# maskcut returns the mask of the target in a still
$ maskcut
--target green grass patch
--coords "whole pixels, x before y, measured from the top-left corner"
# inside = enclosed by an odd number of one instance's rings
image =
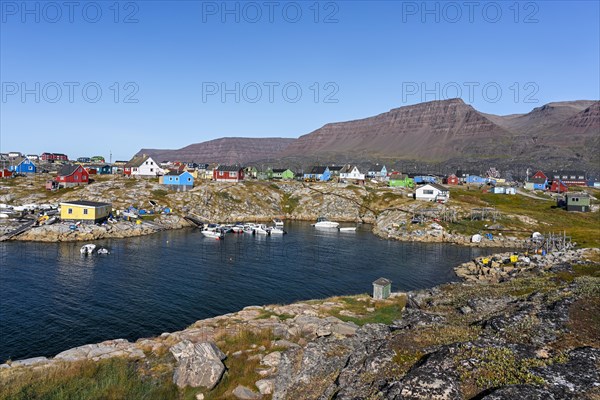
[[[167,190],[161,189],[157,189],[151,191],[152,196],[158,198],[162,198],[166,197],[169,193]]]
[[[296,208],[298,207],[299,203],[299,198],[291,195],[288,193],[284,193],[282,197],[281,203],[281,207],[282,211],[289,214],[293,213]]]
[[[113,399],[154,399],[158,400],[169,399],[184,399],[184,393],[180,393],[170,379],[166,380],[142,379],[139,374],[136,363],[125,359],[115,358],[94,363],[90,361],[67,363],[58,367],[41,370],[6,371],[0,375],[0,400],[67,400],[76,399],[80,400]]]

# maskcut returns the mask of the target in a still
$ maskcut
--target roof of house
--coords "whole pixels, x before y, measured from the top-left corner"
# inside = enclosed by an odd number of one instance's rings
[[[341,171],[343,167],[344,166],[330,166],[328,167],[330,171]]]
[[[98,202],[84,200],[81,200],[77,201],[72,201],[62,202],[61,205],[63,204],[68,205],[76,205],[88,207],[94,207],[111,206],[111,204],[110,203]]]
[[[344,166],[343,166],[341,170],[340,169],[340,173],[348,173],[352,171],[354,167],[353,165],[348,164]]]
[[[573,197],[588,198],[590,197],[588,193],[584,192],[581,192],[577,191],[579,192],[566,193],[566,196],[570,198]]]
[[[59,176],[68,176],[74,173],[80,166],[81,165],[77,165],[67,164],[62,166],[58,173]]]
[[[390,180],[405,180],[410,177],[409,176],[405,174],[399,173],[395,173],[391,175],[390,176]]]
[[[125,167],[131,168],[135,168],[139,167],[146,161],[151,157],[146,155],[144,156],[136,156],[126,163]]]
[[[564,170],[562,171],[553,171],[551,175],[554,176],[575,176],[577,177],[581,176],[585,177],[587,172],[579,170]]]
[[[243,168],[237,165],[219,165],[217,169],[217,171],[225,171],[236,172]]]
[[[373,165],[369,167],[369,171],[380,171],[386,166],[382,165]]]
[[[391,280],[384,278],[380,278],[373,282],[373,285],[384,286],[390,285],[392,282]]]
[[[448,191],[449,189],[439,184],[435,183],[429,183],[425,185],[422,187],[429,186],[430,186],[441,191]]]
[[[313,166],[310,172],[310,174],[322,174],[329,168],[326,166]]]
[[[274,168],[272,169],[273,173],[282,173],[288,170],[288,168]]]
[[[167,172],[169,173],[164,174],[164,176],[180,176],[184,174],[185,173],[187,173],[191,175],[188,171],[182,170],[183,171],[174,170],[172,171]]]

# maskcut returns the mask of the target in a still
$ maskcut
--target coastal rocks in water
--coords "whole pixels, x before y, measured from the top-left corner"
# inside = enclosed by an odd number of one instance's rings
[[[179,387],[204,387],[208,389],[214,388],[221,378],[225,370],[225,365],[221,362],[227,357],[214,343],[210,342],[197,343],[195,344],[188,340],[183,340],[170,348],[170,351],[176,359],[177,363],[173,378],[174,383]]]
[[[75,361],[88,360],[97,361],[103,359],[115,357],[145,358],[143,351],[136,347],[136,345],[124,339],[116,339],[94,344],[89,344],[67,350],[60,353],[54,357],[54,360],[69,361]]]

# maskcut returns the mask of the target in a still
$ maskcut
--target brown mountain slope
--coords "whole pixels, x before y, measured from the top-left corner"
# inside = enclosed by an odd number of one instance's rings
[[[302,136],[281,153],[282,157],[306,155],[332,156],[350,152],[375,157],[393,157],[434,161],[440,161],[459,156],[483,157],[493,155],[499,145],[513,147],[513,132],[496,124],[489,118],[458,98],[444,101],[435,101],[394,109],[376,116],[354,121],[328,124],[307,135]]]
[[[189,162],[215,162],[231,164],[238,163],[243,164],[258,160],[266,160],[273,157],[285,149],[288,145],[297,139],[287,138],[238,138],[222,138],[190,145],[177,150],[145,149],[140,150],[136,155],[145,154],[150,155],[158,161],[169,160],[175,160]]]

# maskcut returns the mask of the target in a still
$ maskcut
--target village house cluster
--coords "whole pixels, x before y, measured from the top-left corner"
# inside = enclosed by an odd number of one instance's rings
[[[61,153],[44,153],[40,156],[31,154],[25,155],[19,152],[0,154],[0,161],[3,165],[0,176],[2,178],[52,171],[56,173],[55,177],[47,181],[46,188],[52,190],[79,185],[89,184],[93,175],[117,174],[132,177],[156,178],[167,190],[184,191],[192,189],[198,180],[208,180],[234,183],[246,180],[269,181],[339,182],[363,185],[368,181],[389,187],[410,189],[415,199],[444,203],[449,199],[451,186],[460,185],[476,186],[492,194],[515,195],[518,188],[533,191],[545,191],[562,194],[561,205],[571,211],[590,211],[590,198],[586,193],[579,191],[570,193],[569,189],[578,186],[600,187],[600,182],[589,178],[584,171],[554,171],[548,174],[538,171],[521,183],[507,180],[493,167],[484,172],[459,170],[455,173],[443,176],[426,173],[405,173],[388,169],[382,164],[374,164],[366,168],[351,164],[339,165],[315,165],[300,171],[289,168],[276,168],[252,165],[245,166],[214,163],[190,163],[175,161],[166,161],[158,162],[148,155],[139,155],[128,161],[117,161],[107,164],[103,156],[80,157],[75,161],[70,161],[66,155]]]

